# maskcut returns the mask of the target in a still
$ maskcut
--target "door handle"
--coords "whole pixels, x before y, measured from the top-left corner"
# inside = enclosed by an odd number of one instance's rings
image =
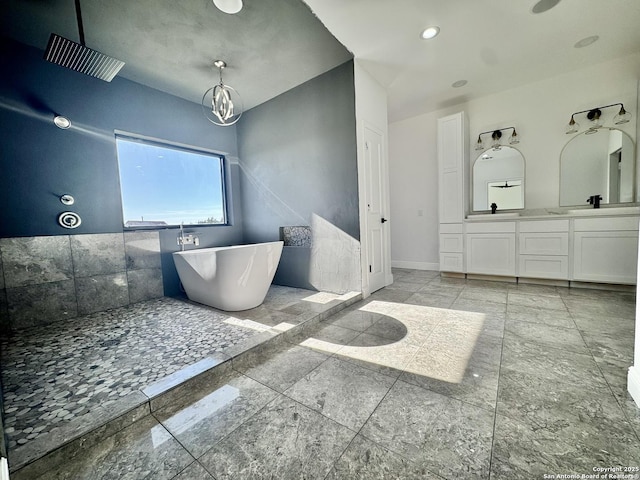
[[[388,221],[388,220],[383,217],[381,219],[381,223],[384,223]]]

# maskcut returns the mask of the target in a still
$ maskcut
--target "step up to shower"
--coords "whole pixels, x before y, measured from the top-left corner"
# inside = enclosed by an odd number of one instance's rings
[[[212,385],[234,371],[234,363],[243,361],[249,356],[293,340],[310,331],[320,323],[361,299],[362,295],[357,292],[349,292],[326,303],[317,313],[308,316],[295,325],[283,323],[266,329],[227,349],[185,367],[139,390],[122,397],[114,404],[105,407],[99,406],[93,410],[90,419],[78,417],[51,431],[9,451],[9,463],[12,480],[34,479],[82,454],[89,449],[134,423],[153,414],[157,410],[174,402],[204,385]]]

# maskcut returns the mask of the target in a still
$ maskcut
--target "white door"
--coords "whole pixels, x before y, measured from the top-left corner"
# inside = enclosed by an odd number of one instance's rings
[[[384,174],[382,135],[375,131],[365,126],[364,130],[366,182],[367,226],[367,251],[369,286],[371,293],[385,286],[386,271],[385,256],[386,229],[388,225],[384,210],[385,203]]]

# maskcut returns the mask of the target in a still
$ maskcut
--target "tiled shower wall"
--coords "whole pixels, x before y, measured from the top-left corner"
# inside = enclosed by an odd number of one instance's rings
[[[123,233],[9,238],[0,239],[0,328],[4,331],[51,323],[64,319],[164,296],[162,275],[159,232],[125,232]]]

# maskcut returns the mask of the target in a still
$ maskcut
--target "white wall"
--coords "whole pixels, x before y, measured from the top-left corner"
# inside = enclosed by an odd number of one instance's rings
[[[437,268],[438,262],[436,119],[464,109],[469,117],[471,164],[474,158],[478,133],[515,125],[521,139],[518,149],[524,154],[526,164],[525,209],[556,207],[559,205],[559,153],[571,137],[563,131],[573,112],[622,101],[633,116],[631,122],[619,127],[635,140],[638,114],[637,104],[640,73],[640,54],[589,67],[559,76],[480,98],[442,110],[427,113],[389,125],[389,156],[392,222],[391,239],[391,256],[394,266],[413,265],[417,268]],[[604,126],[611,126],[611,120],[617,112],[616,107],[603,110]],[[584,127],[587,121],[583,114],[575,119]]]
[[[389,157],[391,209],[391,256],[393,266],[406,268],[437,269],[439,260],[437,239],[438,231],[438,186],[436,144],[436,121],[438,117],[435,113],[431,113],[389,125]]]

